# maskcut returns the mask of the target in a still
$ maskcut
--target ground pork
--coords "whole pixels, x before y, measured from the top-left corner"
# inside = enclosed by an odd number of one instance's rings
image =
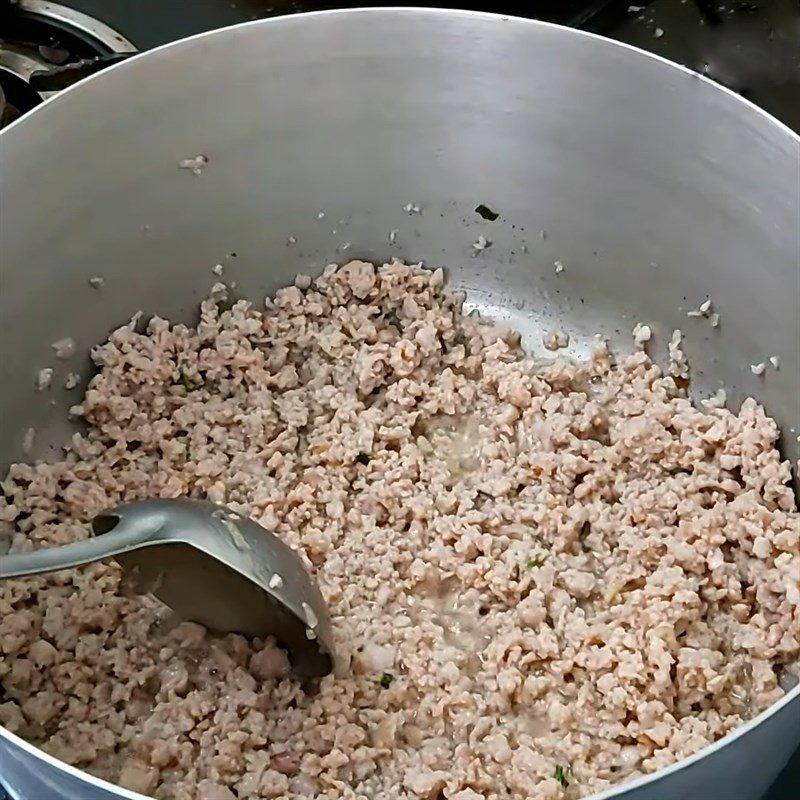
[[[462,296],[444,293],[441,274],[396,262],[378,267],[355,261],[279,291],[263,310],[241,300],[229,306],[222,286],[203,304],[196,328],[154,318],[138,333],[135,319],[92,352],[98,371],[73,414],[86,422],[56,463],[14,464],[3,482],[0,521],[17,552],[86,538],[92,516],[126,499],[187,496],[212,499],[251,517],[295,548],[318,582],[330,607],[339,662],[336,673],[317,682],[296,681],[275,642],[209,636],[199,625],[179,621],[153,597],[130,594],[113,562],[0,584],[0,722],[61,759],[140,792],[177,800],[281,799],[372,800],[506,800],[528,796],[572,800],[659,769],[715,741],[782,696],[776,673],[800,654],[799,523],[787,465],[777,453],[778,427],[752,399],[736,413],[709,403],[699,410],[687,400],[678,338],[671,347],[679,381],[662,373],[642,350],[616,363],[601,341],[589,361],[533,360],[518,348],[519,335],[462,312]]]

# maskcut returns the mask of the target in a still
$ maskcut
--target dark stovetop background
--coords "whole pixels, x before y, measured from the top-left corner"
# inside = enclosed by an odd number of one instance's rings
[[[143,50],[198,32],[273,15],[354,5],[408,5],[471,8],[532,17],[588,29],[658,54],[703,73],[747,97],[794,129],[800,132],[800,2],[796,0],[535,0],[458,1],[374,2],[353,3],[319,0],[58,0],[63,4],[78,9],[105,21]],[[797,800],[800,796],[800,754],[799,750],[764,800]],[[711,786],[698,787],[697,797],[685,800],[737,800],[715,796]]]

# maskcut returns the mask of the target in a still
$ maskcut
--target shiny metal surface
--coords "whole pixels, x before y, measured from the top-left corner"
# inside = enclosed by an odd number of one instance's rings
[[[194,621],[217,633],[233,632],[262,639],[272,635],[288,649],[294,673],[306,677],[318,677],[329,673],[333,666],[333,645],[329,615],[323,597],[296,554],[286,544],[252,520],[223,507],[205,501],[180,499],[136,501],[105,512],[94,519],[95,536],[75,543],[23,553],[0,556],[0,580],[75,567],[112,558],[122,566],[131,588],[140,592],[151,592],[178,613],[181,618]]]
[[[572,332],[571,353],[581,355],[598,332],[624,350],[637,320],[652,325],[658,359],[673,328],[684,329],[696,397],[726,386],[732,405],[754,394],[786,429],[785,454],[796,459],[800,369],[798,136],[744,100],[680,67],[607,40],[536,22],[461,12],[386,9],[336,12],[271,20],[204,35],[142,55],[68,90],[0,134],[3,203],[0,374],[5,459],[21,458],[24,430],[36,427],[38,456],[46,457],[65,440],[67,396],[33,394],[36,371],[52,362],[51,342],[72,335],[83,353],[137,310],[188,321],[212,282],[211,267],[222,260],[241,297],[257,298],[290,281],[296,271],[319,271],[328,261],[395,256],[448,267],[451,285],[466,289],[471,305],[521,328],[532,351],[540,351],[542,330],[557,325]],[[800,740],[800,689],[795,688],[777,706],[724,740],[672,768],[602,795],[629,800],[661,800],[697,796],[757,800]],[[0,731],[0,752],[16,785],[28,787],[60,770],[31,747]],[[48,797],[94,800],[130,795],[70,772],[77,784]],[[718,329],[685,314],[708,296],[722,317]],[[200,176],[178,168],[179,161],[202,153],[209,159]],[[777,355],[781,367],[756,377],[749,366]],[[89,371],[77,358],[57,366],[57,383],[68,370]],[[491,223],[473,211],[482,202],[501,215]],[[492,245],[478,254],[472,245],[483,234]],[[105,277],[103,292],[88,287],[92,275]],[[406,214],[407,203],[420,205],[422,214]]]
[[[68,6],[43,0],[14,0],[21,11],[41,16],[62,25],[67,29],[77,31],[107,47],[111,53],[136,52],[137,48],[128,39],[101,20]]]

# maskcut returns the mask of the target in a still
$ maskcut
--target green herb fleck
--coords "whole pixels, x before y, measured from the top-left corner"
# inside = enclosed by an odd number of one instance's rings
[[[569,767],[565,767],[561,765],[556,765],[554,774],[554,778],[565,788],[567,788],[570,782],[568,776],[570,773]]]
[[[527,569],[539,568],[543,566],[545,562],[545,559],[541,557],[532,557],[527,560],[526,565]]]
[[[388,689],[394,681],[394,677],[391,673],[383,672],[378,682],[380,686],[384,689]]]
[[[358,453],[355,460],[360,464],[365,466],[369,464],[372,458],[368,453],[362,451]]]
[[[183,386],[186,391],[189,392],[195,391],[203,386],[202,382],[196,382],[188,376],[183,368],[179,368],[179,375],[177,384]]]
[[[499,214],[484,204],[480,204],[475,208],[475,212],[479,214],[484,220],[490,221],[494,221],[498,219]]]
[[[401,328],[400,317],[395,309],[390,309],[384,316],[384,320],[387,326],[394,326],[399,329]]]

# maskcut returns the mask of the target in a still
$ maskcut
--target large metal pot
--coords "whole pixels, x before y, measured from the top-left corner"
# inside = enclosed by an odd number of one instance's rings
[[[1,409],[4,460],[22,458],[23,431],[34,426],[39,457],[66,439],[66,395],[32,393],[35,371],[52,361],[51,342],[70,335],[86,350],[137,310],[185,319],[214,278],[210,267],[223,259],[242,296],[258,296],[334,259],[401,257],[449,266],[452,284],[468,289],[471,303],[524,329],[535,347],[537,329],[556,321],[572,330],[575,353],[598,331],[627,347],[627,332],[637,319],[650,322],[662,343],[675,326],[685,328],[697,394],[725,385],[733,404],[753,393],[788,431],[786,454],[796,459],[800,375],[798,137],[749,103],[687,70],[614,42],[546,24],[473,13],[391,9],[319,13],[244,25],[181,41],[134,59],[55,97],[2,134]],[[646,800],[697,797],[755,800],[770,784],[800,740],[800,687],[767,712],[690,760],[602,796]],[[80,800],[136,796],[62,765],[7,732],[0,731],[0,773],[17,797]],[[686,317],[686,310],[710,295],[722,318],[719,329]],[[200,175],[178,168],[179,161],[201,153],[209,158]],[[781,368],[757,378],[749,365],[778,356]],[[473,211],[482,202],[502,216],[490,223]],[[472,245],[481,234],[493,244],[478,255]],[[102,293],[88,286],[93,274],[106,279]],[[421,205],[422,215],[403,211],[408,202]],[[556,276],[555,259],[567,266]]]

